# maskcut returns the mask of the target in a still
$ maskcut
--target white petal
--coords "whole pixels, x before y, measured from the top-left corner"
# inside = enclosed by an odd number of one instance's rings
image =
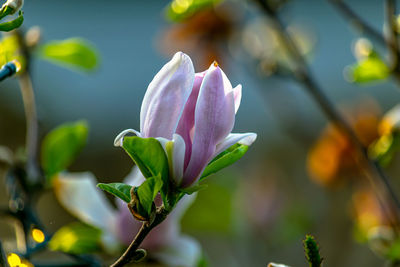
[[[140,131],[144,137],[162,137],[171,139],[176,130],[180,118],[186,102],[192,90],[195,74],[193,64],[189,56],[181,52],[177,52],[174,56],[156,75],[148,87],[145,95],[143,99],[140,115]]]
[[[242,133],[244,134],[231,133],[226,137],[224,141],[217,145],[216,150],[213,156],[213,158],[231,146],[237,143],[249,146],[256,140],[257,136],[257,134],[253,133]]]
[[[290,267],[290,266],[282,264],[273,263],[269,263],[267,267]]]
[[[164,264],[168,266],[196,267],[202,255],[201,247],[198,242],[194,239],[188,236],[181,236],[175,240],[167,246],[164,247],[160,250],[151,254],[154,256],[154,257]]]
[[[184,164],[185,154],[185,143],[183,138],[179,134],[174,134],[172,141],[165,138],[157,138],[164,150],[169,162],[169,167],[172,172],[172,176],[176,184],[179,185],[182,179],[183,175]]]
[[[118,146],[122,147],[123,145],[123,139],[127,134],[131,133],[139,137],[142,137],[140,133],[140,132],[137,131],[133,129],[127,129],[118,134],[114,141],[114,146],[118,147]]]
[[[107,242],[117,241],[115,240],[116,232],[116,212],[110,204],[101,190],[96,187],[96,180],[93,174],[89,172],[82,173],[63,173],[58,175],[54,182],[54,188],[57,199],[69,212],[85,223],[92,225],[101,229],[105,235]]]
[[[235,112],[236,114],[238,110],[241,102],[242,94],[242,85],[238,84],[240,85],[238,85],[233,89],[234,93]]]
[[[124,183],[136,187],[141,185],[145,180],[145,178],[138,167],[136,165],[132,167],[131,171],[124,180]]]

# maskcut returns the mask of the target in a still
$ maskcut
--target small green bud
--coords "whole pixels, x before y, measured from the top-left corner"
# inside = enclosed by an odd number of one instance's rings
[[[310,267],[320,267],[322,263],[322,260],[319,253],[319,247],[313,236],[307,234],[305,240],[303,240],[304,249],[305,251],[305,255]]]
[[[8,14],[13,14],[20,10],[22,7],[24,3],[24,0],[9,0],[2,6],[1,10],[5,10],[7,7],[11,9],[10,13]]]

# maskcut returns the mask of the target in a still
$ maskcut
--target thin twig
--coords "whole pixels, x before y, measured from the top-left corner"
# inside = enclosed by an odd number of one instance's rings
[[[34,92],[31,79],[29,73],[25,72],[20,75],[19,79],[19,87],[20,85],[23,100],[26,119],[26,125],[27,129],[26,138],[27,162],[27,172],[30,179],[38,179],[39,175],[37,168],[37,160],[36,153],[37,155],[38,133],[38,127],[35,100]]]
[[[392,204],[389,207],[391,208],[393,217],[398,225],[400,221],[400,202],[391,186],[388,177],[386,176],[377,162],[369,158],[367,149],[359,139],[354,131],[347,122],[337,110],[333,104],[325,94],[319,85],[314,79],[304,58],[299,51],[297,46],[291,37],[287,32],[283,23],[273,8],[270,7],[266,0],[256,0],[269,18],[289,56],[295,63],[293,73],[296,78],[313,98],[330,121],[347,136],[361,156],[360,159],[370,175],[367,177],[373,177],[372,181],[379,188],[383,187]]]
[[[131,262],[133,259],[135,255],[137,250],[145,238],[150,232],[153,228],[160,224],[167,217],[168,213],[165,209],[161,208],[157,211],[154,221],[151,223],[147,222],[143,222],[143,223],[139,231],[127,249],[116,262],[109,266],[112,267],[121,267]]]
[[[384,37],[382,33],[375,29],[365,21],[355,12],[344,2],[341,0],[328,0],[332,5],[338,9],[343,16],[344,17],[353,25],[362,32],[379,43],[380,45],[385,46],[386,46],[386,42]]]
[[[387,35],[386,41],[388,48],[392,55],[391,57],[393,61],[392,64],[392,72],[398,75],[400,75],[400,57],[399,44],[397,36],[397,28],[398,30],[396,19],[396,4],[395,0],[386,0],[385,3],[385,9],[388,31],[388,37]]]
[[[26,65],[24,70],[22,70],[18,80],[22,95],[26,120],[26,144],[27,162],[26,169],[28,176],[28,181],[34,184],[38,183],[40,178],[40,173],[37,162],[38,133],[38,125],[34,91],[30,75],[31,68],[31,52],[27,46],[22,32],[18,30],[14,33],[18,40],[20,52],[26,60]]]

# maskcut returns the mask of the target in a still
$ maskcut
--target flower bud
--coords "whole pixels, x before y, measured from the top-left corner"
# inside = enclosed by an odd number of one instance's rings
[[[24,3],[24,0],[9,0],[2,6],[2,10],[8,7],[12,9],[10,14],[14,14],[15,13],[21,9]]]

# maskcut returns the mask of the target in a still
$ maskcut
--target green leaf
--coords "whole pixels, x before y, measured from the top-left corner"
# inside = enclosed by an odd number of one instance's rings
[[[164,150],[158,140],[154,138],[143,138],[135,136],[129,136],[124,138],[123,147],[128,154],[134,161],[141,171],[145,178],[149,178],[154,176],[161,175],[161,177],[168,176],[168,161],[166,156]]]
[[[373,52],[367,57],[359,61],[353,65],[349,67],[348,75],[351,82],[360,83],[366,83],[374,81],[378,81],[386,79],[390,74],[390,70],[377,53]]]
[[[303,240],[304,249],[306,258],[308,262],[310,267],[320,267],[322,262],[322,260],[319,253],[319,247],[313,236],[307,234],[305,240]]]
[[[68,167],[79,153],[86,143],[88,132],[88,127],[86,121],[79,121],[72,123],[66,123],[52,130],[43,140],[42,147],[41,162],[48,182],[50,182],[54,175]]]
[[[24,20],[23,13],[20,11],[19,10],[18,17],[13,20],[1,23],[0,24],[0,31],[2,31],[7,32],[15,29],[21,26]]]
[[[395,154],[400,148],[400,132],[396,131],[392,132],[394,133],[383,135],[369,146],[368,151],[370,157],[378,161],[381,165],[385,167],[389,165],[393,158]]]
[[[161,189],[163,184],[163,182],[160,176],[160,175],[157,176],[148,178],[138,187],[136,192],[138,198],[141,205],[147,213],[148,214],[150,214],[152,208],[153,202],[158,193]]]
[[[56,64],[74,69],[86,71],[91,71],[95,69],[99,63],[99,58],[98,53],[95,47],[90,43],[86,40],[81,38],[72,38],[64,40],[58,41],[59,40],[52,41],[42,46],[39,51],[39,55],[44,59]]]
[[[131,201],[130,189],[131,191],[132,186],[122,183],[110,183],[106,184],[104,183],[100,183],[96,186],[103,190],[119,198],[125,202],[128,203]]]
[[[241,144],[237,143],[221,153],[210,162],[203,172],[203,173],[200,179],[201,180],[214,173],[232,164],[238,160],[247,152],[248,148],[248,146]]]
[[[166,9],[166,17],[172,21],[176,22],[180,22],[190,17],[196,13],[206,8],[209,8],[223,1],[221,0],[175,0],[170,2]]]
[[[78,254],[82,254],[91,253],[97,251],[100,247],[101,234],[101,230],[92,226],[77,222],[75,222],[64,226],[61,228],[54,234],[49,242],[48,246],[50,250],[57,251],[61,251],[67,253]]]

